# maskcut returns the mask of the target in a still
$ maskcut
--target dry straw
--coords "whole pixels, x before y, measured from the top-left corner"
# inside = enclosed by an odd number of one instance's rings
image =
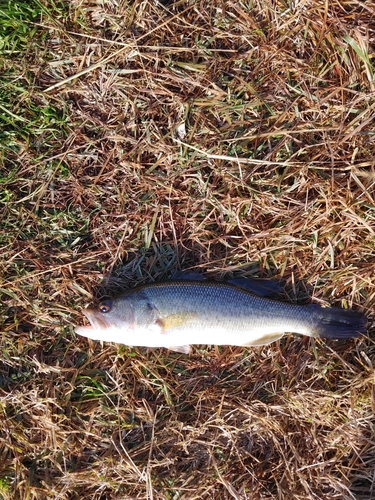
[[[375,156],[374,42],[375,11],[373,1],[284,1],[122,0],[54,2],[35,0],[28,3],[10,2],[0,9],[2,23],[0,167],[2,209],[0,213],[2,325],[0,375],[0,498],[30,500],[221,499],[368,500],[375,498],[374,377],[375,350],[370,327],[369,337],[347,342],[317,342],[291,335],[267,347],[247,349],[201,346],[191,356],[96,343],[74,336],[73,325],[83,322],[80,310],[93,297],[115,293],[124,288],[168,277],[177,268],[205,269],[213,279],[239,275],[276,278],[285,284],[285,300],[304,302],[312,301],[363,310],[371,317],[374,304]]]

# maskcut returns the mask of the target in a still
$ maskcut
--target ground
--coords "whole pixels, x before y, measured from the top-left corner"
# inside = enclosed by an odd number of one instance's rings
[[[234,1],[180,0],[71,0],[3,0],[0,4],[0,246],[1,253],[0,470],[0,498],[4,500],[247,499],[369,500],[375,497],[375,419],[373,315],[375,255],[374,80],[375,8],[373,1],[273,0]],[[369,335],[346,341],[321,341],[290,334],[272,345],[256,348],[195,346],[191,355],[90,341],[74,334],[74,325],[83,324],[82,307],[100,298],[140,284],[166,279],[178,269],[194,269],[216,279],[244,276],[275,279],[282,284],[284,301],[337,306],[365,312],[369,318]]]

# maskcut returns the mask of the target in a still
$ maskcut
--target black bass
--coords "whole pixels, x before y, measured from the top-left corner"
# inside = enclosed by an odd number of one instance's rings
[[[285,332],[297,333],[314,337],[349,339],[366,333],[367,318],[362,313],[339,308],[324,308],[316,304],[306,305],[294,305],[264,297],[277,291],[278,284],[262,280],[259,286],[253,284],[258,280],[239,279],[228,282],[216,282],[198,280],[188,281],[184,279],[151,284],[128,290],[122,295],[114,299],[102,301],[96,309],[86,309],[82,311],[92,325],[75,328],[77,334],[96,340],[109,341],[132,346],[163,347],[188,354],[191,345],[196,344],[255,346],[265,345],[275,341],[283,336]]]

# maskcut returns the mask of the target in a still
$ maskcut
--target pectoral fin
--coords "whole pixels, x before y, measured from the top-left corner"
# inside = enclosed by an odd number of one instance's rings
[[[284,334],[284,332],[280,333],[281,332],[274,332],[276,333],[271,333],[263,335],[255,339],[243,344],[243,346],[249,347],[254,346],[260,346],[269,344],[281,338]]]
[[[196,313],[188,312],[182,312],[180,313],[172,314],[164,317],[157,320],[158,325],[160,325],[162,329],[162,333],[166,333],[169,330],[183,326],[196,317]]]

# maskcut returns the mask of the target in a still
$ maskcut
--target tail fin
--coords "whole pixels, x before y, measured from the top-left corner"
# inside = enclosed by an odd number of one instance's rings
[[[327,308],[323,308],[315,304],[309,306],[312,311],[316,324],[314,335],[325,338],[340,339],[347,339],[356,337],[367,333],[367,317],[363,314],[359,312],[333,307]]]

